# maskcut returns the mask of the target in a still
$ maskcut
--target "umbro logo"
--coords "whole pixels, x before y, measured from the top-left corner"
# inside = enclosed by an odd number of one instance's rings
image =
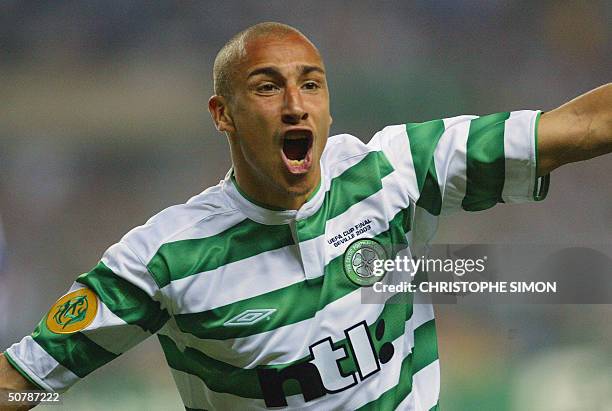
[[[250,309],[243,312],[229,320],[224,323],[223,326],[250,326],[270,317],[278,309]]]

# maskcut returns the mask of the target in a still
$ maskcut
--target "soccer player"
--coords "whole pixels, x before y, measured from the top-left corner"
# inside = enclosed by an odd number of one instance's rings
[[[327,138],[331,122],[325,67],[317,48],[298,30],[276,22],[252,26],[231,39],[218,54],[214,66],[214,93],[208,105],[217,129],[228,136],[233,166],[223,181],[182,204],[166,209],[110,247],[92,270],[82,275],[41,320],[32,335],[9,347],[0,359],[0,388],[19,390],[30,388],[61,392],[154,333],[158,337],[187,410],[243,410],[275,408],[309,410],[429,410],[438,408],[439,366],[433,310],[419,294],[399,293],[380,304],[360,304],[360,290],[373,282],[354,260],[366,249],[383,258],[390,245],[404,245],[403,253],[418,249],[432,239],[438,215],[459,210],[483,210],[500,202],[514,203],[544,199],[551,171],[563,164],[586,159],[612,151],[612,86],[600,87],[546,114],[536,111],[503,112],[480,117],[471,115],[386,127],[365,144],[348,133]]]

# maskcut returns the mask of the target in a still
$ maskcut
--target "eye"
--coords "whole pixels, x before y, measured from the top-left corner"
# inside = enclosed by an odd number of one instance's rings
[[[302,87],[307,90],[315,90],[320,88],[320,86],[317,82],[313,81],[306,81],[308,82],[304,83]]]
[[[278,86],[272,83],[264,83],[256,87],[256,89],[257,91],[263,93],[272,93],[278,90]]]

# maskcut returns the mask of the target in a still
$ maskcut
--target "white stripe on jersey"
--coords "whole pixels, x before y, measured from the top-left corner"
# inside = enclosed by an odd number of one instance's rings
[[[148,221],[145,225],[134,228],[123,237],[121,241],[126,243],[133,252],[137,254],[143,263],[148,263],[158,251],[161,246],[166,243],[181,240],[214,236],[246,219],[244,215],[234,208],[229,206],[225,194],[221,192],[221,186],[215,186],[192,198],[187,203],[173,206],[162,211]]]
[[[397,407],[395,411],[428,411],[438,403],[440,387],[440,369],[439,360],[436,360],[414,374],[413,379],[413,389],[409,394]]]
[[[502,196],[503,200],[508,203],[524,202],[526,197],[532,197],[536,179],[535,160],[535,155],[536,151],[534,135],[536,118],[531,111],[516,111],[510,113],[510,117],[505,121],[504,140],[504,151],[506,159],[505,164],[505,181]]]
[[[351,308],[361,303],[361,297],[360,290],[356,290],[327,305],[324,310],[318,311],[314,317],[292,324],[285,325],[279,328],[250,336],[224,340],[211,340],[199,339],[188,334],[182,333],[182,338],[188,346],[202,351],[213,358],[241,368],[254,368],[258,363],[275,364],[282,364],[291,362],[309,355],[309,342],[319,341],[329,336],[335,341],[345,339],[344,330],[355,324],[355,317]],[[364,304],[360,316],[370,324],[375,321],[383,310],[383,306],[378,304]],[[274,347],[274,358],[269,352],[261,349],[267,346]],[[332,325],[329,317],[332,312],[334,316]],[[295,345],[295,341],[301,341],[300,346]]]
[[[233,262],[213,270],[206,271],[173,281],[161,291],[173,305],[172,312],[177,314],[196,313],[212,309],[245,299],[277,290],[300,282],[304,280],[303,270],[296,255],[298,246],[292,245],[278,249],[264,252],[257,255]],[[269,274],[281,270],[283,275],[272,276]],[[283,262],[282,266],[278,265],[279,260]]]
[[[154,299],[158,298],[158,287],[142,262],[131,248],[124,243],[120,242],[110,247],[105,253],[101,260],[111,271],[119,277],[136,286],[142,290],[150,297]]]
[[[404,197],[402,203],[417,202],[420,195],[418,185],[411,149],[405,125],[394,125],[388,126],[374,135],[368,146],[382,150],[403,182],[401,193]]]
[[[52,357],[30,336],[26,336],[18,343],[12,345],[7,351],[13,361],[21,368],[41,387],[48,391],[63,392],[78,381],[79,377],[61,365]]]
[[[441,137],[434,151],[434,159],[438,183],[441,191],[442,201],[442,205],[441,214],[449,214],[461,209],[462,202],[466,192],[467,179],[466,175],[467,165],[467,143],[471,120],[478,117],[474,116],[465,115],[444,119],[444,124],[445,130]]]

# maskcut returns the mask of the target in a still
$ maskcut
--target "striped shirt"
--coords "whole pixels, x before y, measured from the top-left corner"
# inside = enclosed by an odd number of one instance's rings
[[[347,275],[346,254],[355,252],[354,244],[404,245],[403,253],[422,253],[435,233],[437,216],[459,210],[485,210],[499,202],[514,203],[543,199],[549,179],[537,179],[536,131],[539,111],[517,111],[481,116],[465,116],[385,127],[366,144],[347,134],[330,137],[321,160],[322,177],[320,189],[298,210],[270,210],[257,205],[242,195],[230,176],[182,205],[170,207],[133,230],[106,251],[98,265],[76,279],[67,296],[61,298],[32,334],[6,350],[8,360],[34,383],[46,390],[60,392],[153,334],[157,334],[186,409],[248,410],[275,407],[305,410],[429,410],[438,408],[439,366],[433,308],[421,294],[400,293],[379,304],[361,304],[361,286]]]

